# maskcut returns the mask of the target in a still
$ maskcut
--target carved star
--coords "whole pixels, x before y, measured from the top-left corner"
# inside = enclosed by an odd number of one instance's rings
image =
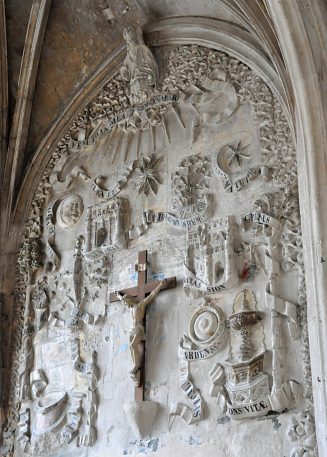
[[[229,147],[232,153],[231,154],[228,161],[228,164],[230,167],[235,160],[240,167],[242,164],[242,159],[249,159],[252,157],[249,155],[244,153],[244,152],[249,146],[249,144],[245,146],[241,147],[241,142],[240,140],[238,144],[235,148],[233,145],[229,145]]]

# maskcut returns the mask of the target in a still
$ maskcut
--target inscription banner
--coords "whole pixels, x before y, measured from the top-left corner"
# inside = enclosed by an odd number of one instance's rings
[[[169,418],[173,417],[178,416],[182,417],[185,421],[189,425],[199,421],[203,415],[203,401],[201,396],[199,392],[192,382],[190,378],[189,368],[189,364],[188,360],[180,357],[179,359],[180,373],[180,387],[184,392],[187,397],[192,403],[192,408],[189,407],[181,403],[176,403],[172,404],[169,414]],[[186,339],[185,345],[191,346],[191,341]]]
[[[202,223],[210,217],[211,213],[211,199],[208,198],[207,205],[200,214],[195,215],[194,217],[186,219],[180,218],[170,213],[166,212],[160,212],[148,211],[144,213],[147,223],[156,223],[164,221],[176,227],[187,228],[191,227],[198,224]]]
[[[218,284],[212,285],[208,285],[195,276],[195,275],[184,263],[184,267],[186,274],[187,278],[184,278],[183,285],[184,288],[190,287],[196,288],[207,294],[214,294],[226,290],[231,289],[236,286],[239,282],[239,277],[238,272],[236,267],[231,269],[229,277],[224,281]]]
[[[127,182],[133,170],[134,165],[135,161],[132,163],[125,167],[126,171],[120,178],[113,188],[108,190],[109,189],[105,189],[101,188],[97,182],[97,180],[101,178],[101,176],[99,176],[95,179],[92,182],[92,183],[91,187],[94,193],[100,198],[111,199],[118,195]]]
[[[80,149],[83,147],[97,143],[100,140],[116,126],[124,122],[133,116],[134,112],[142,112],[149,108],[157,105],[163,103],[172,103],[178,101],[180,97],[178,94],[159,94],[147,100],[143,103],[139,105],[134,106],[125,110],[120,111],[113,117],[101,128],[93,135],[88,139],[79,141],[72,140],[69,144],[70,149]]]
[[[226,415],[234,420],[244,419],[247,418],[265,416],[268,412],[272,410],[270,403],[265,395],[254,402],[246,404],[240,405],[232,405],[227,402],[227,408]]]
[[[48,205],[45,221],[47,231],[46,252],[48,257],[51,261],[53,265],[53,270],[58,270],[60,267],[60,258],[56,252],[54,248],[55,232],[55,210],[58,205],[59,201],[55,200]]]
[[[242,221],[243,223],[256,222],[260,224],[268,225],[269,226],[275,228],[279,228],[279,221],[275,218],[262,212],[258,211],[254,211],[242,216]]]

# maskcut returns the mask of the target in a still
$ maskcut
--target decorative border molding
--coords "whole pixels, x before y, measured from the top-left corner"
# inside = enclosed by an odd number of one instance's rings
[[[319,73],[322,69],[317,68],[315,58],[321,58],[320,52],[324,50],[318,47],[309,36],[304,22],[305,14],[296,1],[288,2],[277,2],[273,0],[267,0],[267,5],[276,29],[294,90],[297,140],[296,144],[298,163],[299,180],[302,184],[299,189],[302,224],[304,261],[307,291],[308,332],[310,343],[313,394],[315,406],[314,417],[315,415],[318,448],[320,457],[327,455],[327,355],[326,349],[327,321],[327,285],[326,281],[327,271],[327,199],[327,175],[326,162],[327,140],[327,106],[323,104],[324,91],[322,78],[319,87]],[[321,44],[327,40],[326,28],[315,32],[314,40],[320,32]],[[315,14],[320,13],[321,23],[324,23],[324,12],[317,2]],[[318,56],[314,54],[313,44],[317,51]],[[326,73],[326,60],[323,64]]]

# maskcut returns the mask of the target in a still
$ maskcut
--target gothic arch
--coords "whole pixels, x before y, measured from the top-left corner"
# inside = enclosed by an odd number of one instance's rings
[[[310,313],[309,328],[318,440],[321,456],[326,452],[325,427],[327,423],[327,402],[325,385],[327,361],[321,348],[325,345],[327,318],[326,314],[327,288],[325,284],[325,264],[326,247],[324,241],[327,228],[325,206],[326,176],[321,164],[325,162],[324,151],[326,151],[326,130],[320,89],[316,79],[317,75],[312,76],[315,65],[306,30],[303,25],[299,11],[277,5],[271,0],[270,9],[273,17],[278,17],[275,24],[292,84],[289,83],[286,70],[281,78],[267,55],[248,32],[238,27],[212,19],[192,18],[168,18],[146,28],[146,42],[151,46],[193,44],[205,46],[224,51],[244,62],[256,71],[269,86],[280,102],[287,116],[293,135],[297,142],[297,153],[299,173],[305,184],[300,187],[300,200],[302,211],[303,234],[305,246],[305,261],[307,274],[308,298],[308,305]],[[67,108],[42,141],[25,176],[15,210],[8,246],[10,252],[17,252],[21,237],[23,223],[27,218],[35,188],[57,144],[82,108],[94,98],[105,83],[113,76],[123,60],[124,46],[121,46],[82,87]],[[295,24],[301,22],[300,32],[293,40],[284,32]],[[291,88],[295,96],[295,108],[292,104]],[[303,43],[301,47],[302,53],[297,52],[299,42]],[[319,194],[318,207],[316,202]]]

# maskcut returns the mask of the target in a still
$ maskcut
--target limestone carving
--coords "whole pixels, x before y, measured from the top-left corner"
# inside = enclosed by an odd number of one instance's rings
[[[268,178],[269,170],[267,166],[253,166],[253,158],[245,151],[249,148],[250,144],[242,145],[240,140],[238,143],[226,145],[213,154],[213,167],[217,175],[222,179],[224,190],[227,192],[233,192],[242,190],[245,187],[261,173],[264,179]],[[250,165],[246,165],[248,161]]]
[[[182,418],[188,425],[190,425],[199,421],[203,418],[203,399],[200,392],[194,384],[189,369],[189,360],[181,357],[179,359],[180,381],[179,379],[180,387],[192,404],[191,408],[183,403],[177,402],[172,404],[169,413],[170,428],[172,427],[174,419],[178,416]],[[183,350],[185,351],[191,350],[192,344],[190,340],[184,340],[183,344]]]
[[[234,220],[231,216],[221,220],[211,221],[198,226],[189,230],[187,236],[187,252],[184,267],[185,274],[184,287],[187,294],[191,293],[196,295],[205,293],[210,294],[220,292],[235,287],[239,281],[238,264],[234,244]]]
[[[31,300],[35,315],[36,320],[35,324],[36,328],[36,331],[40,330],[45,321],[48,319],[49,307],[49,291],[47,281],[47,277],[44,277],[42,281],[34,288],[31,294]]]
[[[317,457],[318,455],[317,445],[315,433],[314,418],[313,420],[312,412],[308,409],[296,415],[292,416],[291,423],[288,430],[288,436],[290,440],[295,444],[290,453],[290,457],[304,456],[313,457]]]
[[[232,329],[240,332],[241,338],[239,349],[239,360],[244,361],[250,359],[254,354],[254,349],[249,332],[249,328],[262,320],[262,314],[254,309],[255,301],[254,295],[249,290],[245,289],[240,293],[241,297],[237,296],[235,300],[235,306],[238,306],[238,310],[228,317],[229,322]]]
[[[21,409],[19,415],[18,430],[17,432],[18,436],[18,440],[24,452],[25,452],[30,442],[31,433],[30,426],[30,408],[26,407],[22,408]]]
[[[203,308],[194,313],[194,314],[191,318],[189,325],[189,336],[192,342],[197,345],[206,347],[211,345],[216,339],[220,339],[222,334],[225,329],[224,315],[221,309],[217,307],[212,304],[208,304]]]
[[[187,97],[187,101],[192,104],[199,113],[200,117],[200,123],[215,124],[221,122],[231,116],[236,108],[238,103],[236,91],[233,85],[225,81],[226,75],[222,70],[213,70],[208,76],[199,83],[190,86],[186,91]]]
[[[178,355],[180,359],[184,359],[188,361],[194,361],[208,358],[224,348],[226,343],[226,323],[225,316],[221,308],[216,305],[211,300],[207,300],[204,305],[199,308],[191,317],[189,324],[189,336],[185,335],[182,337],[178,351]]]
[[[281,404],[284,399],[284,407],[287,407],[289,402],[291,402],[295,384],[291,381],[285,381],[284,377],[282,357],[281,326],[281,316],[286,316],[289,333],[292,339],[297,339],[299,332],[297,313],[297,306],[293,303],[282,298],[278,295],[280,277],[281,273],[280,249],[277,241],[283,226],[286,220],[285,216],[289,217],[287,209],[288,205],[284,196],[280,193],[263,195],[263,198],[255,203],[256,210],[244,217],[243,220],[254,221],[256,234],[264,234],[268,243],[268,247],[266,253],[266,268],[269,279],[266,289],[266,306],[271,312],[272,344],[272,371],[273,381],[272,394],[276,396],[280,408],[282,408]]]
[[[80,424],[82,414],[82,410],[81,406],[82,400],[83,395],[79,392],[75,390],[70,397],[70,403],[69,407],[67,411],[67,422],[61,431],[61,436],[66,444],[70,443],[76,435],[78,431]]]
[[[26,291],[24,317],[24,325],[22,337],[22,345],[19,357],[18,380],[19,378],[19,400],[30,400],[31,398],[30,374],[33,369],[34,363],[34,348],[33,344],[34,336],[33,316],[32,299],[32,288],[31,283],[28,283]]]
[[[88,208],[87,212],[84,257],[91,260],[119,249],[125,248],[127,244],[127,239],[126,235],[128,222],[127,218],[129,209],[128,200],[117,196],[115,199]]]
[[[108,282],[109,271],[109,267],[110,263],[107,255],[102,257],[98,258],[93,261],[88,261],[86,266],[88,270],[90,282],[100,288]]]
[[[73,194],[64,198],[60,203],[58,207],[56,215],[58,224],[62,227],[69,228],[76,224],[80,218],[83,212],[84,208],[83,201],[79,195]]]
[[[190,425],[202,419],[203,415],[203,398],[192,380],[189,368],[189,363],[209,358],[213,356],[224,349],[227,341],[226,334],[226,323],[224,314],[221,308],[216,305],[213,301],[207,300],[192,316],[189,323],[189,336],[183,335],[180,342],[178,351],[180,374],[180,387],[188,398],[192,403],[192,409],[182,403],[172,403],[169,415],[172,427],[172,421],[176,416],[180,416]]]
[[[129,83],[129,91],[128,96],[132,104],[139,103],[145,100],[153,93],[153,89],[156,87],[159,76],[159,72],[157,64],[150,49],[144,44],[142,32],[139,26],[133,25],[131,24],[124,28],[123,33],[127,48],[127,55],[121,68],[120,73],[123,79]]]
[[[154,422],[159,406],[157,402],[150,401],[135,402],[124,402],[124,410],[128,418],[131,427],[135,435],[139,440],[149,435],[153,426]]]
[[[209,157],[202,157],[199,155],[198,155],[185,158],[180,164],[177,170],[172,177],[172,185],[175,193],[173,207],[177,212],[179,218],[184,219],[188,219],[203,214],[208,207],[209,203],[209,187],[211,172]]]
[[[135,161],[129,164],[125,164],[123,170],[114,187],[110,189],[104,188],[102,182],[105,176],[100,175],[92,181],[92,189],[99,198],[103,198],[110,199],[114,198],[122,189],[128,181],[132,172],[134,168]]]
[[[140,162],[135,168],[132,180],[133,180],[135,186],[138,190],[139,194],[143,193],[147,196],[150,194],[157,195],[158,184],[160,184],[160,177],[158,172],[157,167],[162,157],[156,157],[152,154],[151,156],[147,157],[140,158],[139,161]]]
[[[59,202],[56,200],[51,202],[48,206],[45,220],[46,224],[47,237],[46,250],[48,260],[46,265],[46,269],[51,271],[54,270],[58,270],[60,266],[60,257],[56,251],[55,242],[55,234],[56,216],[56,212]]]
[[[33,408],[35,412],[33,431],[33,435],[40,435],[45,433],[51,430],[59,425],[64,420],[65,412],[65,404],[67,400],[67,394],[65,390],[59,389],[54,389],[56,390],[51,390],[36,399],[33,404]]]
[[[266,274],[267,274],[266,270],[261,258],[260,249],[260,245],[252,240],[249,242],[241,242],[237,250],[239,260],[240,270],[240,280],[243,282],[253,282],[261,270]]]
[[[265,351],[257,351],[253,345],[252,340],[252,327],[262,320],[262,314],[255,309],[255,296],[250,290],[245,289],[236,296],[234,304],[234,313],[228,317],[232,331],[233,330],[240,333],[240,337],[237,360],[233,361],[225,361],[224,364],[226,379],[221,372],[222,368],[220,364],[213,369],[210,374],[213,384],[211,391],[211,395],[217,395],[217,400],[221,407],[231,419],[241,419],[255,417],[259,417],[265,415],[271,410],[271,406],[269,402],[269,392],[268,375],[263,372],[263,367]]]
[[[149,435],[152,427],[169,442],[171,437],[162,426],[165,407],[177,398],[170,411],[170,423],[178,415],[200,432],[210,431],[211,421],[205,422],[205,408],[241,420],[292,407],[300,385],[292,379],[303,382],[304,411],[308,411],[309,420],[294,413],[294,455],[315,452],[311,376],[300,216],[298,207],[297,170],[293,140],[282,108],[266,84],[245,64],[222,52],[199,46],[162,47],[158,53],[159,80],[156,61],[136,30],[127,37],[130,42],[124,69],[116,74],[76,118],[54,151],[35,193],[17,262],[17,283],[14,308],[15,322],[12,352],[14,356],[6,433],[6,449],[10,451],[14,441],[17,456],[79,453],[74,447],[98,445],[87,451],[91,457],[106,445],[111,451],[126,430],[124,412],[117,409],[104,443],[107,404],[122,404],[129,379],[121,379],[128,348],[128,335],[121,306],[108,306],[107,289],[116,290],[119,284],[136,279],[136,271],[125,268],[129,256],[139,248],[141,233],[152,248],[151,276],[160,282],[169,268],[174,269],[180,287],[173,291],[168,313],[160,303],[149,310],[147,326],[147,384],[142,386],[148,401],[124,402],[129,422],[138,439]],[[229,298],[240,281],[250,282],[258,297],[266,298],[248,311],[241,306],[232,310]],[[220,304],[208,301],[191,315],[189,331],[179,343],[178,359],[174,350],[178,345],[176,330],[190,310],[181,299],[185,289],[197,306],[199,297],[216,294]],[[245,185],[248,171],[256,167],[253,177],[271,178],[268,183],[259,178],[249,186],[249,192],[218,194],[211,170],[218,172],[216,163],[226,175],[218,173],[235,191]],[[165,165],[170,175],[160,171],[158,152],[165,145]],[[129,204],[132,200],[139,226],[130,227]],[[139,72],[139,59],[129,58],[139,45],[145,69]],[[195,142],[190,131],[194,127],[205,128],[205,135]],[[242,215],[243,234],[237,233],[234,218]],[[87,210],[83,240],[78,226],[84,220],[83,205]],[[79,194],[83,204],[69,205],[69,198]],[[303,357],[303,376],[299,360],[289,363],[294,353]],[[139,198],[134,206],[135,187],[149,199]],[[107,175],[101,170],[102,163],[113,167]],[[203,394],[208,388],[219,404]],[[175,248],[161,242],[163,233]],[[228,356],[228,333],[234,357]],[[230,331],[225,325],[225,314],[230,315]],[[140,201],[154,206],[152,211],[141,206]],[[171,226],[151,225],[166,220]],[[273,389],[267,383],[267,374],[273,379]],[[159,212],[166,203],[171,212]],[[308,430],[308,442],[302,433],[304,427]],[[189,139],[174,144],[183,135]],[[249,207],[248,195],[256,203]],[[168,359],[169,377],[164,371]],[[70,186],[76,194],[66,194]],[[295,290],[298,276],[298,300]],[[261,420],[254,425],[261,430]],[[100,320],[98,306],[103,307]],[[301,341],[294,340],[301,332]]]

